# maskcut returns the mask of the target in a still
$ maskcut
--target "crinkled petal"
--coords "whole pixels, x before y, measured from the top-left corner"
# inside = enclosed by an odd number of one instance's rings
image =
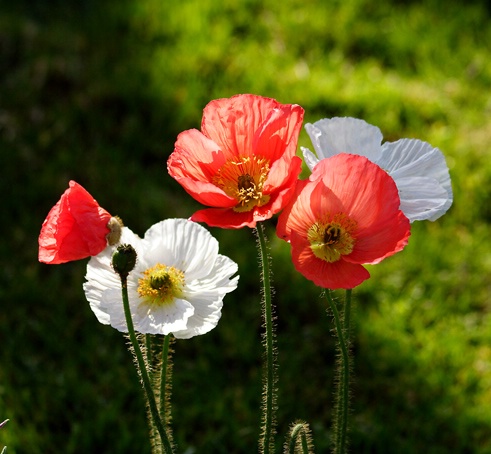
[[[116,250],[116,246],[112,247],[108,247],[96,256],[92,257],[87,265],[87,269],[85,278],[86,282],[82,285],[91,308],[99,321],[104,324],[110,324],[110,320],[107,312],[101,308],[102,296],[107,289],[116,289],[116,295],[122,307],[121,284],[120,277],[114,270],[111,265],[113,252]],[[135,234],[127,227],[123,227],[120,242],[122,244],[131,244],[135,249],[137,253],[137,257],[142,257],[137,261],[137,266],[143,266],[142,261],[144,256],[143,251],[142,239]],[[129,288],[133,285],[131,278],[128,283]],[[130,275],[136,272],[134,270]]]
[[[178,136],[175,145],[175,149],[169,158],[168,163],[168,170],[172,177],[181,177],[186,176],[198,180],[210,181],[213,177],[218,169],[227,161],[218,144],[204,135],[203,133],[195,129],[191,129],[181,132]]]
[[[375,162],[379,159],[381,152],[381,144],[383,137],[381,131],[375,126],[369,124],[363,120],[349,117],[335,117],[329,119],[325,118],[318,121],[313,124],[307,123],[305,128],[311,140],[318,158],[322,159],[330,157],[340,153],[346,153],[362,155]]]
[[[176,179],[191,196],[204,205],[221,207],[228,206],[233,206],[237,203],[235,199],[225,194],[224,191],[215,185],[212,180],[218,169],[224,164],[225,160],[224,156],[218,145],[198,131],[194,129],[180,133],[176,142],[175,149],[169,158],[167,164],[168,171],[171,176]]]
[[[405,178],[397,178],[396,183],[398,188],[401,201],[400,208],[411,222],[418,220],[436,220],[446,212],[452,203],[452,199],[449,198],[447,190],[436,180],[426,177],[409,177]]]
[[[191,303],[195,310],[193,316],[189,318],[185,329],[178,331],[174,331],[174,336],[178,338],[187,338],[206,333],[216,326],[221,316],[221,311],[223,304],[223,299],[226,294],[236,289],[238,282],[238,276],[231,278],[236,272],[238,268],[236,263],[227,257],[219,255],[216,260],[214,268],[207,277],[199,279],[189,283],[186,287],[186,297]]]
[[[263,192],[266,194],[270,194],[286,186],[294,186],[301,172],[302,163],[300,158],[296,156],[289,158],[285,156],[274,162],[270,170],[267,178],[265,182]]]
[[[144,303],[140,303],[136,308],[134,318],[135,330],[141,333],[152,334],[161,334],[166,335],[170,333],[174,333],[184,329],[188,326],[189,321],[195,312],[195,305],[185,299],[176,298],[170,303],[159,306],[150,306]]]
[[[220,299],[214,304],[210,304],[206,294],[202,293],[190,298],[191,303],[195,311],[192,317],[187,321],[186,326],[179,330],[173,330],[173,335],[177,338],[185,339],[193,337],[197,335],[205,334],[215,327],[221,317],[221,311],[223,304],[222,298]]]
[[[251,156],[253,152],[253,142],[256,132],[272,113],[270,112],[280,104],[273,99],[249,94],[242,94],[228,98],[224,98],[211,101],[204,109],[201,128],[202,132],[220,146],[226,159],[241,156]]]
[[[186,295],[190,296],[194,296],[200,293],[206,293],[209,295],[216,295],[211,300],[211,302],[216,302],[226,294],[232,291],[237,287],[238,281],[238,276],[231,278],[237,272],[238,268],[237,264],[229,258],[222,255],[218,255],[214,264],[213,268],[208,275],[190,282],[186,286]]]
[[[401,194],[401,201],[419,199],[418,211],[413,203],[410,212],[406,212],[401,204],[401,208],[411,220],[436,220],[446,212],[452,204],[453,196],[449,172],[443,153],[426,142],[414,139],[402,139],[395,142],[387,142],[382,147],[382,155],[377,163],[393,177],[400,191],[404,190],[404,194]],[[421,187],[415,186],[411,188],[408,183],[410,182],[409,178],[422,178],[427,177],[425,187],[427,192],[423,196]],[[446,199],[442,201],[443,189],[446,193]],[[412,180],[416,183],[421,183],[421,180]],[[423,200],[427,200],[427,204],[423,204]],[[404,183],[398,183],[405,178]],[[412,195],[412,190],[417,193]],[[436,180],[438,185],[433,184]]]
[[[217,259],[218,253],[218,241],[202,226],[194,222],[184,219],[167,219],[152,226],[145,234],[144,240],[146,249],[145,256],[148,263],[159,263],[169,266],[173,266],[180,270],[185,270],[187,280],[191,281],[209,275]]]
[[[267,119],[260,127],[255,135],[253,142],[253,147],[254,155],[268,158],[270,163],[272,163],[284,156],[290,159],[295,156],[298,138],[303,120],[304,109],[297,105],[280,105],[271,111]]]

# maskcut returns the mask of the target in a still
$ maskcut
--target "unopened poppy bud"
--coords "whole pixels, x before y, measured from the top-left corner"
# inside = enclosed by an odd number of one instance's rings
[[[121,278],[126,278],[133,269],[135,267],[137,256],[135,249],[129,244],[121,244],[114,253],[112,257],[112,266],[115,272],[119,274]]]

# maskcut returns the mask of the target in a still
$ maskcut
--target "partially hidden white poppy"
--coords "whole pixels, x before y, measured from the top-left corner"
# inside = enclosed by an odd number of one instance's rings
[[[237,288],[239,276],[231,278],[238,270],[237,264],[229,258],[218,253],[218,241],[201,225],[185,219],[167,219],[152,226],[145,234],[143,240],[125,226],[122,233],[120,244],[131,244],[137,253],[137,264],[127,277],[129,302],[135,331],[150,334],[172,334],[177,338],[187,338],[206,333],[215,327],[220,319],[224,296]],[[111,266],[112,257],[115,247],[107,247],[103,252],[91,258],[88,264],[84,290],[91,307],[99,322],[110,325],[123,333],[127,331],[123,305],[120,279]]]
[[[394,180],[397,186],[401,202],[400,208],[411,222],[418,220],[427,220],[434,221],[443,215],[452,205],[453,197],[449,171],[443,153],[426,142],[415,139],[402,139],[395,142],[386,142],[382,144],[383,136],[378,127],[369,124],[363,120],[349,117],[336,117],[329,119],[321,119],[313,124],[307,123],[305,128],[313,144],[316,155],[306,148],[301,147],[307,166],[312,170],[320,160],[341,153],[347,153],[365,156],[385,170]]]

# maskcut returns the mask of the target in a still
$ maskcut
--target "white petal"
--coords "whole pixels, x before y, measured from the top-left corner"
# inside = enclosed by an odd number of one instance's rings
[[[238,265],[228,257],[222,255],[218,255],[213,268],[208,276],[189,282],[188,291],[192,289],[198,291],[206,289],[219,289],[223,288],[223,290],[219,290],[224,294],[233,291],[237,286],[238,280],[238,276],[231,280],[230,278],[238,271]]]
[[[211,304],[207,295],[203,293],[198,296],[188,297],[195,310],[193,316],[188,319],[186,328],[179,331],[173,331],[173,335],[177,338],[185,339],[193,337],[197,335],[204,334],[210,331],[217,325],[221,315],[221,311],[223,304],[221,297],[216,303]]]
[[[300,147],[304,157],[304,161],[311,171],[312,171],[315,166],[319,161],[319,159],[308,149],[304,147]]]
[[[108,289],[104,292],[100,301],[99,308],[102,312],[106,313],[109,318],[110,325],[121,332],[128,332],[124,310],[121,287],[121,285],[117,288],[112,288]]]
[[[453,196],[449,172],[442,152],[426,142],[414,139],[402,139],[392,143],[388,142],[383,145],[381,159],[376,163],[386,170],[394,179],[400,191],[401,179],[425,177],[433,182],[424,186],[426,193],[422,196],[423,188],[409,187],[409,179],[403,184],[407,195],[411,191],[417,191],[418,195],[414,196],[405,195],[410,199],[420,199],[418,211],[413,208],[411,217],[403,210],[407,217],[421,220],[426,219],[435,220],[444,214],[452,204]],[[442,201],[442,190],[446,195]],[[428,205],[424,205],[423,200],[427,200]],[[438,207],[434,206],[438,200]]]
[[[381,151],[381,144],[383,137],[381,131],[375,126],[369,124],[363,120],[349,117],[335,117],[330,119],[321,119],[313,124],[307,123],[305,128],[310,137],[317,155],[319,159],[327,158],[340,153],[347,153],[361,155],[366,157],[374,162],[379,159]]]
[[[173,333],[176,338],[189,338],[201,334],[207,333],[216,326],[221,316],[221,309],[223,305],[223,299],[226,293],[233,291],[237,286],[239,276],[229,279],[237,270],[237,264],[227,257],[219,254],[211,274],[203,279],[199,279],[191,282],[186,287],[185,293],[187,300],[191,302],[195,308],[195,312],[193,316],[189,318],[186,329],[178,332]]]
[[[434,221],[445,213],[449,207],[449,200],[447,191],[440,185],[438,181],[425,177],[410,177],[406,178],[399,178],[396,182],[398,189],[401,202],[400,208],[406,216],[412,222],[418,220],[429,220]]]
[[[167,219],[156,224],[147,231],[144,239],[147,244],[146,261],[155,263],[161,263],[168,266],[173,266],[180,270],[185,272],[186,279],[192,280],[209,274],[218,254],[218,242],[205,228],[195,222],[184,219]]]
[[[149,306],[145,304],[139,304],[134,317],[134,323],[136,331],[147,334],[162,334],[166,335],[184,329],[188,326],[189,319],[195,312],[194,306],[189,302],[184,299],[175,299],[172,303],[161,305],[163,306]]]
[[[119,293],[119,299],[122,305],[121,294],[121,283],[119,275],[113,269],[111,265],[112,256],[117,246],[105,248],[102,252],[90,259],[87,266],[86,281],[83,286],[86,297],[89,302],[90,306],[100,323],[106,324],[110,324],[110,317],[107,312],[101,308],[104,293],[109,289],[116,289]],[[142,254],[141,244],[142,240],[129,229],[125,226],[122,231],[120,244],[132,244],[141,256]]]

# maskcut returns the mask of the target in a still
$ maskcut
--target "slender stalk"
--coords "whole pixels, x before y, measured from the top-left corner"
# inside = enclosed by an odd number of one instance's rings
[[[335,431],[336,433],[333,454],[345,454],[347,449],[347,432],[348,424],[349,400],[350,365],[348,345],[345,334],[344,326],[349,326],[349,322],[341,320],[336,304],[331,295],[329,290],[325,292],[330,307],[333,314],[339,349],[341,354],[339,380],[336,384],[336,412]]]
[[[122,291],[123,304],[128,332],[137,359],[138,367],[139,367],[144,388],[148,402],[154,425],[155,425],[159,434],[166,454],[172,454],[173,450],[162,421],[160,417],[151,383],[141,349],[136,336],[130,310],[127,286],[127,280],[125,276],[121,275]]]
[[[272,300],[270,278],[271,274],[269,256],[267,250],[266,238],[263,225],[259,223],[256,229],[258,241],[259,254],[263,287],[262,292],[262,308],[263,322],[265,330],[263,341],[265,349],[265,360],[263,382],[262,427],[261,437],[259,442],[260,452],[264,454],[274,453],[275,417],[277,395],[276,394],[276,369],[275,332],[274,330]]]
[[[344,313],[343,319],[344,331],[346,337],[346,341],[349,349],[350,327],[351,304],[352,294],[352,289],[347,289],[345,294]]]
[[[148,372],[151,383],[153,380],[153,375],[154,371],[153,366],[154,362],[153,351],[153,336],[150,334],[146,334],[144,340],[145,338],[145,350],[146,362],[148,366]]]
[[[162,352],[161,377],[160,384],[160,414],[164,427],[170,423],[170,390],[172,367],[170,356],[172,352],[170,347],[171,339],[171,334],[164,336],[164,342]]]
[[[349,373],[351,370],[351,364],[350,333],[351,303],[352,289],[347,289],[345,295],[345,299],[343,307],[342,320],[343,324],[344,340],[348,354],[348,364],[343,367],[338,366],[339,375],[338,378],[341,383],[344,383],[346,379],[345,374],[345,369]],[[343,403],[338,398],[337,409],[338,421],[342,421],[344,408],[346,407],[346,417],[348,417],[349,410],[350,388],[350,379],[348,375],[347,380],[347,391],[346,398],[343,392]],[[338,431],[337,433],[338,439],[342,439],[342,424],[337,424]]]

